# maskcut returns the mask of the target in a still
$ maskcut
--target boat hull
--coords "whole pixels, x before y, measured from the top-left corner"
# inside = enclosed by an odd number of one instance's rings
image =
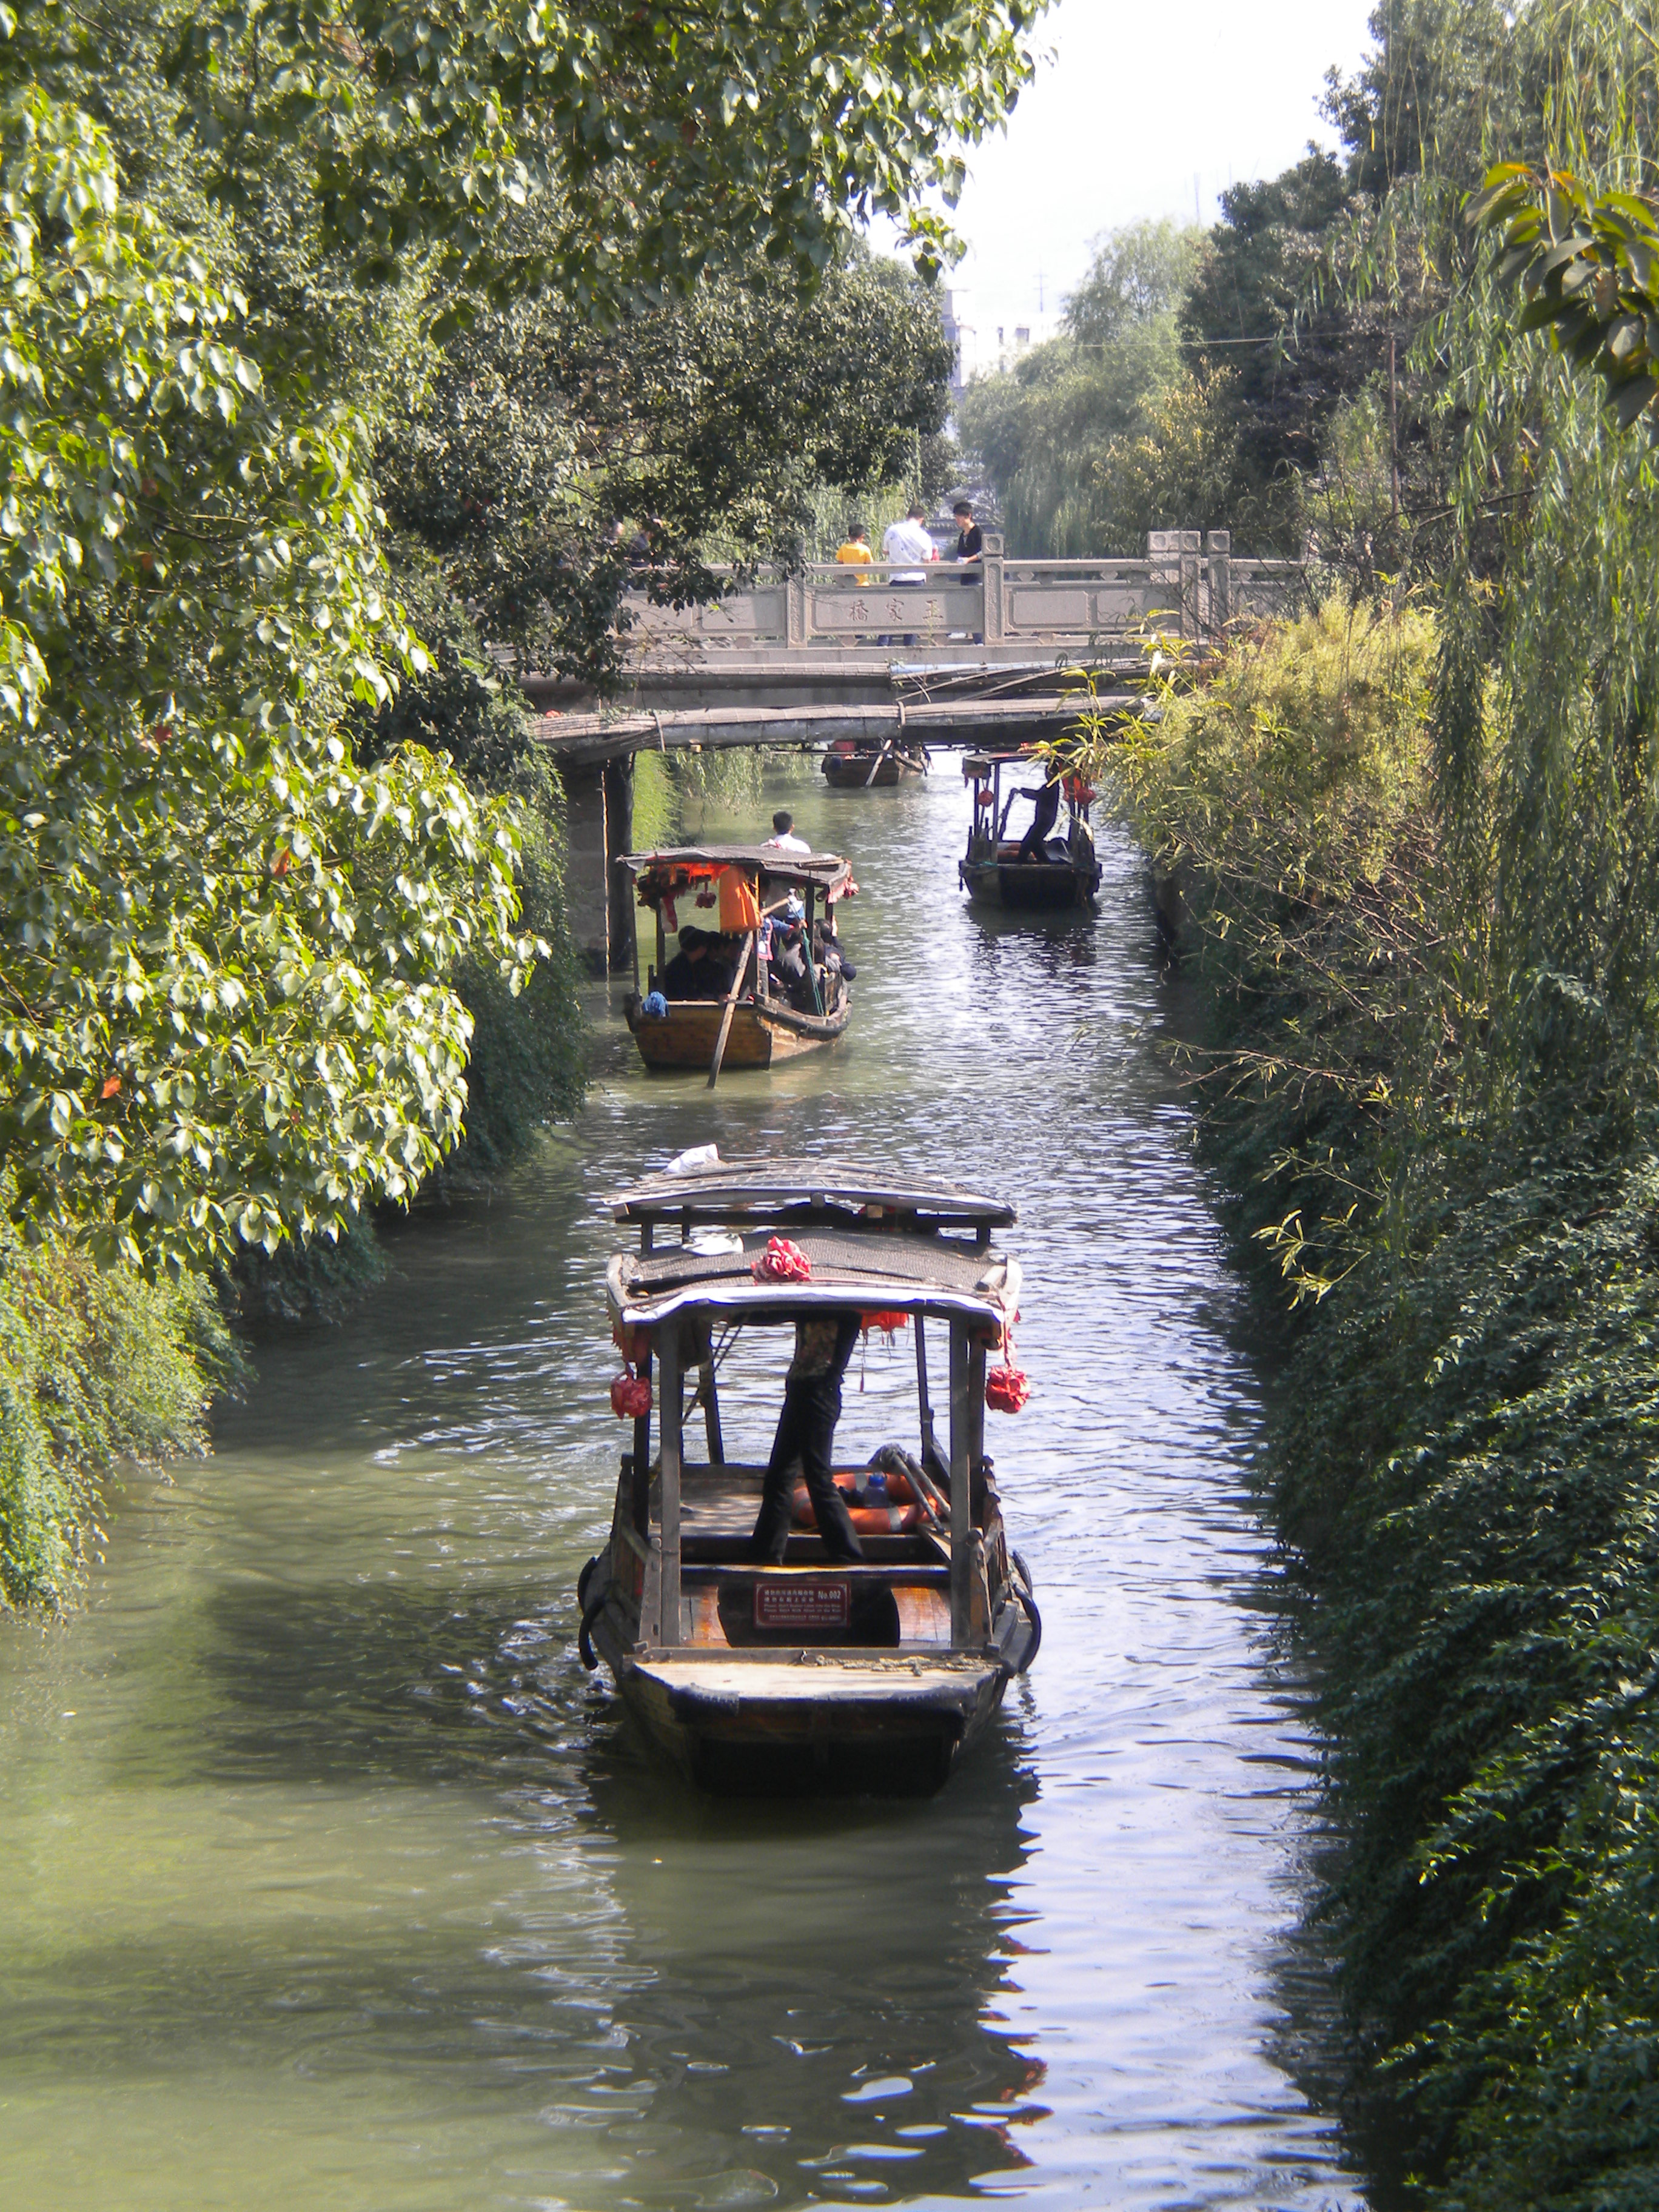
[[[1048,911],[1093,907],[1103,872],[1087,824],[1078,819],[1066,836],[1049,838],[1043,860],[1021,860],[1019,843],[979,832],[971,836],[966,855],[958,864],[959,881],[974,902],[1012,910]]]
[[[869,755],[826,755],[822,770],[830,788],[855,789],[888,787],[921,777],[927,771],[922,763],[889,752],[876,759]]]
[[[623,1701],[655,1744],[697,1787],[722,1795],[868,1794],[921,1797],[937,1793],[1000,1708],[1011,1670],[1000,1662],[945,1653],[919,1659],[809,1650],[771,1655],[757,1663],[665,1655],[649,1659],[607,1654]]]
[[[769,1067],[775,1062],[836,1042],[846,1030],[851,1008],[844,997],[841,1006],[827,1017],[804,1015],[775,1001],[739,1003],[734,1009],[722,1064],[724,1069]],[[672,1001],[665,1018],[647,1019],[637,1000],[630,999],[626,1012],[628,1024],[647,1067],[665,1072],[708,1071],[718,1041],[724,1006],[719,1000]]]

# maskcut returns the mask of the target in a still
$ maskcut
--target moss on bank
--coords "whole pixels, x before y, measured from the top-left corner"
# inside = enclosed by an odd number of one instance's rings
[[[1659,2191],[1659,1151],[1650,1039],[1617,1030],[1563,977],[1536,977],[1531,1057],[1500,1085],[1485,1062],[1488,1012],[1435,833],[1426,720],[1436,640],[1426,621],[1325,613],[1236,650],[1217,684],[1166,702],[1165,719],[1103,764],[1154,860],[1184,887],[1183,954],[1206,983],[1207,1031],[1193,1050],[1207,1152],[1228,1184],[1234,1225],[1256,1261],[1273,1261],[1290,1370],[1261,1483],[1310,1600],[1304,1620],[1322,1674],[1331,1794],[1347,1848],[1325,1900],[1339,1957],[1358,2100],[1386,2111],[1431,2203],[1448,2212],[1636,2212]]]

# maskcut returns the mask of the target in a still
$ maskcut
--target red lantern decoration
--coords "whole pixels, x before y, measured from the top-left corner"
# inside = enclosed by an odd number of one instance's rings
[[[1000,1367],[994,1367],[988,1375],[985,1388],[986,1403],[991,1409],[1008,1413],[1016,1413],[1022,1409],[1030,1395],[1030,1386],[1024,1372],[1008,1363]]]
[[[614,1379],[611,1385],[611,1397],[613,1411],[618,1418],[637,1419],[647,1417],[653,1405],[651,1383],[645,1377],[634,1376],[631,1370],[628,1372]]]
[[[882,1310],[866,1312],[860,1315],[860,1328],[866,1334],[876,1329],[891,1338],[897,1330],[908,1325],[909,1316],[905,1312],[895,1310]]]
[[[1019,1317],[1018,1312],[1003,1324],[999,1339],[1004,1362],[1000,1367],[993,1367],[985,1378],[985,1401],[990,1409],[1012,1413],[1021,1410],[1030,1396],[1030,1386],[1024,1371],[1012,1364],[1013,1326]]]
[[[975,788],[974,798],[975,807],[981,809],[988,809],[994,805],[994,797],[993,791],[989,786],[980,786]]]
[[[751,1274],[757,1282],[808,1281],[811,1276],[811,1264],[807,1255],[792,1241],[780,1237],[772,1237],[763,1252],[751,1264]]]

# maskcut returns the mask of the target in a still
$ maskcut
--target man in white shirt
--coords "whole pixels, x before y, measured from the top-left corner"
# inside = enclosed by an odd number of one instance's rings
[[[883,537],[883,558],[890,562],[930,562],[938,560],[937,549],[925,526],[926,507],[914,505],[906,518],[890,526]],[[893,574],[890,580],[895,586],[921,586],[927,580],[922,572],[908,570]]]
[[[883,558],[889,562],[937,562],[938,549],[925,526],[927,508],[919,503],[913,506],[905,518],[889,526],[883,538]],[[927,577],[920,568],[905,568],[892,574],[888,582],[895,589],[926,588]],[[877,643],[902,643],[914,646],[918,641],[916,633],[908,634],[899,639],[890,636],[878,639]]]
[[[793,834],[793,817],[787,810],[779,810],[773,816],[774,835],[764,842],[763,848],[808,854],[812,848],[809,843]]]

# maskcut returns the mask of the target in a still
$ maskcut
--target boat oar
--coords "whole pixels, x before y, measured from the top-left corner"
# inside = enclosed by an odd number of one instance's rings
[[[864,787],[867,789],[872,785],[883,761],[887,756],[891,748],[891,740],[884,740],[872,763]]]
[[[717,1082],[728,1039],[736,1005],[746,973],[750,955],[755,945],[757,933],[752,929],[747,933],[732,985],[725,1000],[721,1021],[708,1079],[708,1087],[714,1088]]]

